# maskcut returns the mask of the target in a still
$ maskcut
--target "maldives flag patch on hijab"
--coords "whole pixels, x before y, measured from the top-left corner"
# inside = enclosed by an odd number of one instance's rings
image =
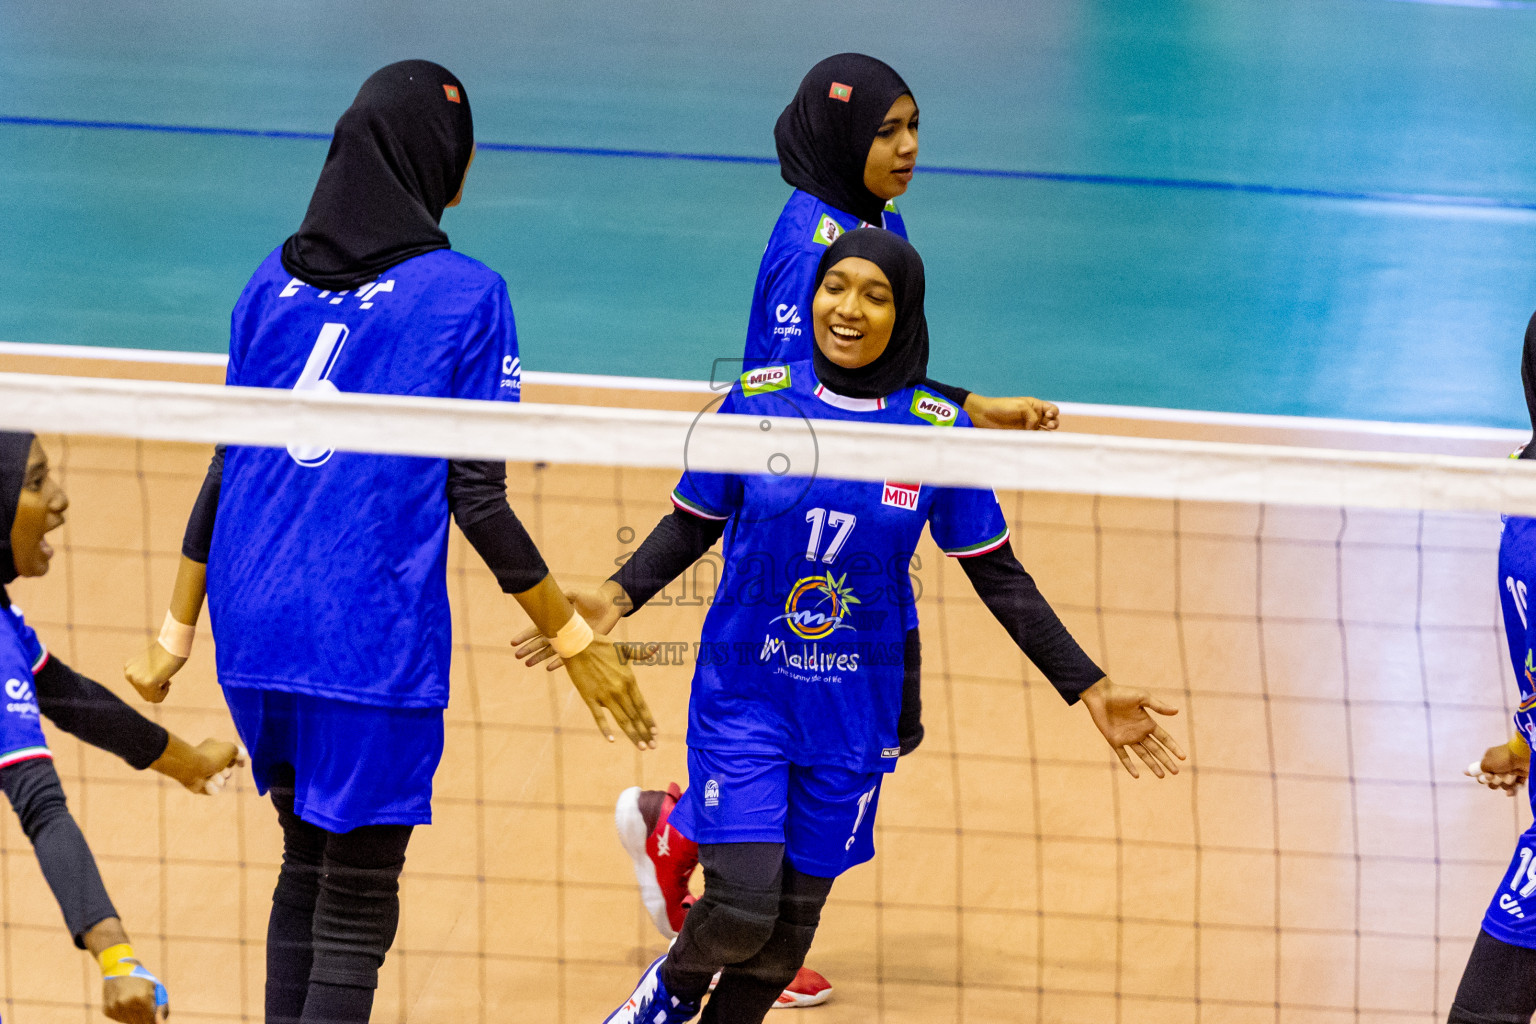
[[[443,87],[447,100],[454,103],[461,103],[461,98],[459,88],[451,84],[444,84]]]
[[[852,87],[835,81],[830,86],[829,98],[845,102],[850,102]]]

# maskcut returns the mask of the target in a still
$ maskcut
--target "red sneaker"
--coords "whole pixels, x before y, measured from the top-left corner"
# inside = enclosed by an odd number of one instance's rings
[[[666,791],[643,791],[636,786],[622,792],[615,807],[615,820],[621,843],[631,859],[644,904],[658,930],[667,938],[675,938],[682,926],[687,908],[684,901],[689,895],[689,880],[698,862],[698,846],[669,826],[669,816],[683,792],[672,782]]]
[[[817,972],[803,966],[798,972],[793,982],[783,991],[774,1004],[773,1009],[810,1007],[826,1002],[832,994],[832,988],[829,982]]]

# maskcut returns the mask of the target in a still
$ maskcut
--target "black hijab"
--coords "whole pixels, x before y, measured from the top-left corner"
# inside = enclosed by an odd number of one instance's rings
[[[777,120],[774,133],[782,177],[788,183],[870,224],[880,225],[885,201],[864,186],[864,171],[875,136],[893,102],[912,91],[893,69],[875,58],[855,53],[842,53],[818,62],[803,79],[796,95]]]
[[[342,290],[365,284],[390,267],[422,253],[451,247],[438,222],[446,205],[459,191],[473,151],[473,126],[467,93],[458,79],[439,65],[419,59],[390,64],[371,75],[338,121],[322,171],[301,227],[282,246],[282,264],[291,275],[320,288]]]
[[[911,244],[894,233],[878,228],[863,228],[844,233],[822,254],[815,283],[818,290],[827,272],[844,258],[859,257],[877,264],[891,283],[895,307],[895,321],[890,341],[883,353],[867,366],[856,369],[842,368],[825,356],[818,345],[813,350],[814,369],[818,379],[832,391],[852,398],[882,398],[919,381],[925,376],[929,344],[924,308],[925,276],[922,260]]]
[[[0,521],[3,525],[3,537],[0,541],[0,608],[10,605],[2,586],[14,580],[17,575],[10,538],[24,484],[34,435],[27,432],[0,431]]]

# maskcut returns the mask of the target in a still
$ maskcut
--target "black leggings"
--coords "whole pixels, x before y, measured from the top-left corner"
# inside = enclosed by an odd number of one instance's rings
[[[705,872],[705,892],[686,916],[684,926],[663,967],[663,980],[671,994],[689,1000],[702,999],[714,974],[723,969],[722,977],[702,1016],[700,1024],[760,1024],[804,962],[834,880],[801,873],[785,861],[783,844],[769,843],[701,844],[698,855]]]
[[[1505,943],[1480,930],[1471,953],[1448,1018],[1449,1024],[1529,1024],[1536,1013],[1536,950]]]
[[[399,880],[412,827],[393,825],[364,826],[345,833],[333,833],[301,820],[294,812],[293,768],[277,771],[270,793],[285,835],[283,861],[273,899],[267,943],[266,1024],[368,1024],[379,971],[395,936],[399,917]]]

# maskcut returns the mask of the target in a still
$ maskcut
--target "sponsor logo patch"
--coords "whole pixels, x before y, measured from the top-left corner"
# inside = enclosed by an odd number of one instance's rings
[[[789,368],[785,366],[777,366],[763,368],[745,373],[740,377],[744,395],[751,396],[781,390],[790,387],[791,381]]]
[[[881,755],[882,758],[895,758],[900,756],[900,747],[883,748]]]
[[[848,85],[834,81],[831,85],[828,98],[845,102],[850,102],[852,87]]]
[[[958,415],[958,408],[949,403],[919,390],[914,396],[910,409],[913,414],[924,420],[937,426],[949,426],[954,424]]]
[[[36,717],[39,712],[32,686],[29,682],[13,678],[7,680],[4,685],[5,693],[9,700],[5,707],[5,711],[28,717]]]
[[[802,322],[797,305],[779,304],[775,310],[775,316],[777,323],[773,330],[774,336],[797,337],[801,334],[801,329],[798,325]]]
[[[824,214],[819,223],[813,236],[813,240],[818,244],[830,246],[839,237],[844,233],[844,229],[830,216]]]
[[[914,512],[917,508],[921,484],[885,481],[882,490],[882,504],[899,508]]]
[[[706,807],[716,807],[719,803],[719,792],[720,788],[718,783],[714,778],[707,781],[705,788],[705,803]]]
[[[499,383],[500,388],[520,391],[521,385],[521,378],[520,357],[509,355],[504,356],[501,367],[502,378]]]

